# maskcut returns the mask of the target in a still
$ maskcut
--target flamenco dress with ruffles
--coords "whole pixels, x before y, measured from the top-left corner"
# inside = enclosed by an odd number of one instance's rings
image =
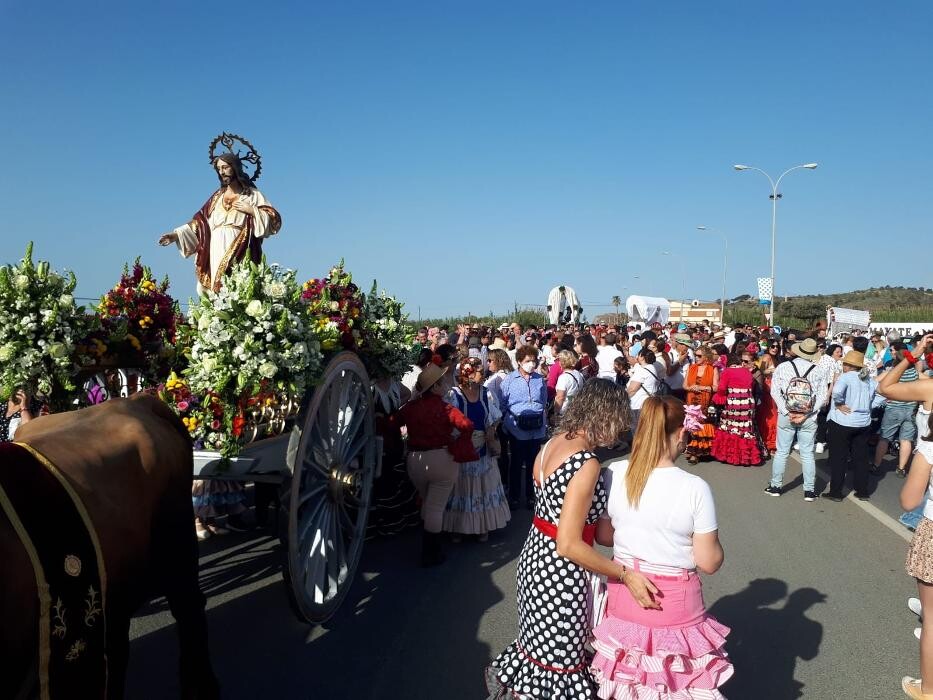
[[[653,574],[644,570],[642,561],[621,559],[623,563],[650,579],[660,592],[661,610],[641,608],[623,584],[609,583],[606,615],[595,629],[593,646],[596,652],[591,668],[598,683],[598,697],[607,700],[718,700],[724,697],[718,688],[733,675],[734,669],[724,649],[728,628],[706,613],[699,579],[695,571],[681,570],[680,574]]]
[[[778,412],[776,404],[771,395],[772,375],[768,373],[764,379],[760,400],[756,414],[756,422],[764,447],[772,453],[776,450]],[[766,365],[761,365],[763,372]]]
[[[541,483],[535,479],[535,520],[520,555],[517,570],[517,592],[519,619],[519,637],[493,660],[486,673],[486,681],[490,699],[593,700],[596,688],[589,666],[590,659],[585,647],[590,632],[587,612],[590,572],[556,552],[556,529],[568,486],[572,478],[587,460],[595,458],[593,453],[582,451],[571,455]],[[594,532],[597,519],[605,512],[607,493],[601,480],[597,483],[586,518],[585,539],[587,528]]]
[[[713,398],[715,403],[723,407],[712,447],[712,456],[720,462],[740,466],[751,466],[761,464],[762,458],[755,423],[755,401],[753,390],[755,382],[751,372],[741,367],[730,367],[722,372],[717,392]]]
[[[685,385],[708,387],[708,391],[686,391],[686,405],[700,405],[705,415],[711,402],[713,382],[715,369],[712,365],[705,365],[691,364],[688,370]],[[691,433],[691,439],[684,451],[695,461],[700,458],[710,456],[713,440],[715,436],[715,427],[708,421],[703,423],[701,428]],[[704,372],[699,372],[702,367]]]
[[[696,571],[691,542],[694,535],[718,530],[711,491],[702,479],[676,467],[654,468],[636,506],[628,501],[626,478],[628,460],[611,463],[602,476],[609,492],[607,514],[613,526],[613,555],[617,562],[649,579],[658,590],[659,609],[642,609],[624,583],[609,581],[605,615],[593,631],[595,656],[590,667],[598,684],[597,695],[604,700],[718,700],[724,697],[718,689],[733,675],[733,667],[724,648],[729,629],[706,612],[700,579]]]

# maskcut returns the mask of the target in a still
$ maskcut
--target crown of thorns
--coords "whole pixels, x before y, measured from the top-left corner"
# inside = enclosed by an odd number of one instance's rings
[[[261,157],[252,144],[240,135],[224,132],[213,139],[209,148],[209,155],[212,166],[218,157],[227,153],[234,154],[240,161],[245,173],[254,184],[261,174]],[[251,175],[247,170],[247,163],[254,167]],[[240,150],[239,146],[244,146],[246,149],[245,153]],[[226,150],[220,150],[219,146]]]

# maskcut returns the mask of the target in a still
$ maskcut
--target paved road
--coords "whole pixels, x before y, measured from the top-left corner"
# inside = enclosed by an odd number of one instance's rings
[[[509,529],[485,544],[465,543],[455,547],[446,566],[426,571],[415,568],[418,539],[415,533],[366,544],[360,575],[341,611],[328,625],[312,629],[297,622],[288,607],[278,567],[279,555],[271,538],[253,534],[214,538],[203,545],[202,578],[209,597],[212,655],[226,698],[265,698],[385,700],[483,699],[482,671],[487,661],[514,638],[517,623],[514,596],[515,564],[531,519],[527,511],[520,511]],[[704,581],[706,599],[714,614],[733,629],[728,646],[737,674],[723,690],[729,699],[848,698],[900,698],[899,677],[918,671],[917,643],[912,634],[916,621],[903,604],[915,587],[903,571],[906,541],[854,501],[804,503],[796,462],[787,467],[792,490],[779,499],[762,495],[768,469],[705,464],[689,468],[708,479],[716,497],[726,561],[722,572]],[[137,699],[177,697],[174,632],[169,614],[158,601],[134,621],[128,697]],[[902,482],[890,476],[880,481],[877,501],[886,503]]]

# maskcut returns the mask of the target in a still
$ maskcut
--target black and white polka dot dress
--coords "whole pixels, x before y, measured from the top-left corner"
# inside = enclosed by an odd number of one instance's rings
[[[517,567],[517,597],[519,612],[519,638],[495,658],[487,671],[487,685],[491,698],[508,698],[562,700],[590,700],[596,697],[596,685],[590,674],[584,646],[589,632],[586,607],[590,575],[587,570],[556,553],[556,542],[533,526],[522,550]],[[587,460],[596,457],[591,452],[581,451],[572,455],[544,481],[547,502],[552,512],[559,518],[567,488],[571,479]],[[606,509],[607,493],[600,478],[586,520],[587,524],[593,524]],[[535,516],[556,524],[542,497],[542,487],[535,483]]]

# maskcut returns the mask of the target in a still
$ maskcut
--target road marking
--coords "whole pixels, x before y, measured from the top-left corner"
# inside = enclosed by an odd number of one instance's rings
[[[874,505],[867,501],[862,501],[854,497],[853,492],[851,492],[846,496],[845,500],[856,505],[893,532],[903,539],[908,542],[912,541],[913,533],[898,521]],[[821,467],[817,465],[816,470],[828,483],[831,477],[829,473]],[[794,450],[791,450],[790,456],[795,461],[802,466],[801,460]]]

